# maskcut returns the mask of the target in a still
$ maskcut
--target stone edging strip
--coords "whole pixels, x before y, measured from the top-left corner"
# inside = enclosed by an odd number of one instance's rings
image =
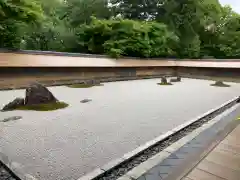
[[[144,151],[152,147],[156,144],[165,140],[176,133],[177,133],[186,128],[192,124],[197,122],[200,120],[212,115],[217,112],[221,109],[227,106],[234,105],[239,99],[239,97],[236,97],[215,108],[210,110],[207,112],[189,121],[158,137],[152,140],[130,152],[122,156],[121,158],[111,161],[103,166],[96,169],[82,177],[81,177],[77,180],[94,180],[101,179],[102,176],[107,173],[111,170],[132,159]],[[169,151],[170,152],[172,152],[187,142],[186,139],[190,140],[189,139],[190,136],[192,136],[190,132],[189,137],[183,137],[180,141],[178,141],[167,148],[166,152],[166,148],[156,155],[157,159],[156,158],[150,158],[144,162],[148,162],[149,162],[150,160],[153,165],[156,160],[159,162],[160,159],[164,159],[170,155]],[[195,136],[197,131],[199,134],[204,129],[209,126],[207,126],[203,126],[197,129],[196,128]],[[126,180],[123,178],[128,178],[128,180],[133,179],[131,176],[131,178],[128,176],[124,175],[118,180]],[[146,163],[142,162],[139,166],[136,167],[143,167]],[[132,167],[135,168],[123,174],[128,174],[137,168]],[[208,122],[208,124],[206,125],[211,125],[214,123]],[[144,172],[146,169],[146,167],[144,167]],[[162,154],[160,153],[163,152]]]
[[[138,180],[142,179],[149,180],[147,179],[156,180],[179,180],[196,164],[210,151],[218,144],[220,140],[224,138],[224,136],[230,132],[238,123],[237,121],[232,122],[223,129],[222,132],[218,131],[214,133],[220,135],[216,137],[211,137],[209,141],[207,139],[207,143],[203,145],[201,144],[195,144],[193,147],[189,146],[193,141],[199,141],[195,140],[206,131],[210,129],[221,121],[223,117],[224,117],[231,113],[235,110],[240,107],[239,104],[227,110],[219,116],[210,121],[183,138],[162,151],[133,169],[123,176],[116,180]],[[155,173],[154,177],[149,178],[149,175],[151,175]]]

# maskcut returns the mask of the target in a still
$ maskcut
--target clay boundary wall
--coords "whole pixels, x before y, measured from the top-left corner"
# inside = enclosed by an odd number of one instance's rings
[[[80,57],[97,58],[110,58],[106,55],[92,54],[76,53],[62,52],[50,51],[46,51],[28,50],[18,50],[4,49],[0,48],[0,54],[4,54],[8,53],[13,54],[23,54],[36,55],[55,56],[75,57]],[[191,59],[191,61],[200,61],[198,60],[205,61],[217,62],[221,61],[230,62],[235,61],[240,61],[240,59],[215,59],[210,57],[206,57],[203,59]],[[172,58],[168,58],[169,60],[173,60],[173,61],[177,60],[179,61],[183,60],[184,61],[185,59]],[[151,58],[151,60],[166,60],[166,58]],[[138,59],[140,58],[132,57],[124,57],[124,59]],[[150,59],[144,58],[141,59],[144,60],[148,60]]]
[[[125,58],[126,59],[111,59],[103,56],[99,57],[76,57],[49,55],[38,55],[19,53],[8,52],[10,53],[0,53],[0,90],[24,88],[32,82],[37,81],[48,86],[64,85],[67,84],[80,83],[90,79],[96,79],[104,82],[126,80],[130,80],[152,78],[158,78],[164,76],[174,76],[178,74],[184,77],[210,79],[222,79],[228,81],[240,82],[240,60],[213,60],[209,59],[199,60],[176,60],[170,59],[160,60],[153,59],[149,60]]]

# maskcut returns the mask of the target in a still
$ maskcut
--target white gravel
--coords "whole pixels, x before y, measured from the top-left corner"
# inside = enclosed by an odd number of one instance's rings
[[[205,112],[212,108],[216,107],[240,94],[240,84],[230,83],[231,87],[228,88],[210,87],[211,81],[202,80],[184,79],[182,83],[177,83],[172,86],[162,86],[156,85],[161,79],[152,79],[150,80],[141,80],[106,83],[102,86],[84,89],[76,89],[65,87],[51,87],[50,89],[57,98],[70,104],[69,108],[50,112],[19,111],[5,112],[0,112],[0,152],[7,156],[9,160],[19,163],[18,168],[23,172],[31,175],[41,180],[69,180],[76,179],[97,167],[101,166],[114,159],[118,158],[142,144]],[[24,97],[24,90],[15,90],[13,91],[0,91],[0,108],[5,104],[17,97]],[[7,118],[13,116],[22,116],[22,119],[14,121],[1,122],[2,119]],[[90,99],[93,101],[86,103],[79,103],[84,99]]]

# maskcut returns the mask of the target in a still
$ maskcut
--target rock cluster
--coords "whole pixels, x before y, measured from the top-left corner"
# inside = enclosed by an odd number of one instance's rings
[[[32,105],[44,104],[58,102],[58,101],[50,91],[44,86],[38,83],[33,83],[26,89],[25,98],[17,98],[12,101],[3,107],[2,111],[7,111],[16,109],[20,107]]]
[[[161,84],[168,84],[166,77],[162,77],[161,80]]]

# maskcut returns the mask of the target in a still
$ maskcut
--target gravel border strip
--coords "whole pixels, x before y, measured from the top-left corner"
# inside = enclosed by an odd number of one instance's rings
[[[14,175],[11,171],[12,170],[9,170],[0,160],[0,180],[21,180],[19,178]]]
[[[78,180],[115,180],[124,175],[135,167],[162,151],[171,145],[203,125],[211,120],[226,110],[230,108],[239,102],[240,97],[236,97],[231,100],[225,103],[220,106],[209,111],[200,116],[189,121],[177,127],[163,135],[160,136],[153,140],[146,143],[145,145],[141,146],[133,151],[124,155],[123,157],[110,162],[102,167],[98,168],[84,176],[79,178]]]

